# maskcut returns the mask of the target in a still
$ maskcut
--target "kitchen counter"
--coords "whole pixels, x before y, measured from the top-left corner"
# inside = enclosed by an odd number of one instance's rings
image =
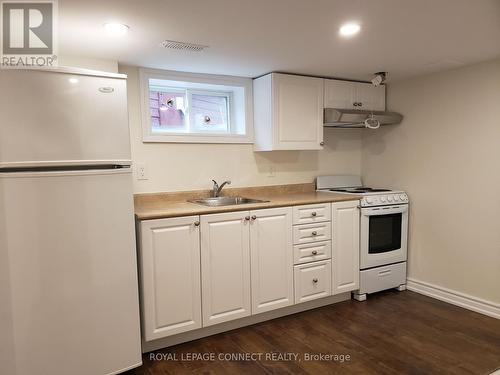
[[[138,194],[134,195],[135,213],[137,220],[143,220],[164,218],[218,213],[261,209],[309,204],[359,200],[362,196],[351,194],[315,192],[314,184],[299,184],[241,188],[225,188],[221,195],[226,196],[239,196],[267,201],[268,202],[212,207],[189,202],[187,200],[208,197],[212,194],[210,190],[205,190],[185,192]]]

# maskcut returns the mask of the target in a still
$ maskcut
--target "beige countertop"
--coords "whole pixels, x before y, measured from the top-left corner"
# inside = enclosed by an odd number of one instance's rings
[[[262,203],[255,203],[215,207],[211,207],[189,202],[187,200],[211,196],[209,190],[185,192],[167,193],[139,194],[135,195],[135,215],[138,220],[143,220],[217,213],[260,209],[289,206],[357,200],[362,197],[352,194],[315,192],[313,184],[297,184],[295,185],[284,185],[260,187],[238,188],[228,188],[223,190],[223,196],[240,196],[267,201]]]

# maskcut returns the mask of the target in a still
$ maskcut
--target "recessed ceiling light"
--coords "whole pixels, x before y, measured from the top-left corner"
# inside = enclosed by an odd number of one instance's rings
[[[72,77],[73,78],[69,78],[68,80],[71,84],[75,84],[79,82],[80,81],[76,78]]]
[[[339,30],[340,35],[346,37],[350,37],[355,35],[361,30],[361,26],[357,23],[353,22],[349,22],[342,25]]]
[[[111,36],[121,36],[125,35],[128,31],[129,30],[129,26],[119,23],[104,23],[104,28],[107,34]]]

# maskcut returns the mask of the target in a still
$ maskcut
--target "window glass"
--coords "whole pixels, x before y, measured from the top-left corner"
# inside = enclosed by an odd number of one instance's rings
[[[231,130],[229,129],[228,102],[229,96],[218,95],[198,94],[193,93],[191,97],[191,112],[193,127],[196,131],[207,132],[223,132],[227,133]]]
[[[168,132],[188,132],[188,127],[186,121],[186,92],[183,90],[170,89],[166,88],[162,90],[154,88],[150,90],[150,101],[151,121],[152,131],[157,133]]]

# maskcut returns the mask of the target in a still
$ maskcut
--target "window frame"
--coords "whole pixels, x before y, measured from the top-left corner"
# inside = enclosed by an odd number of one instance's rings
[[[222,143],[247,144],[253,143],[253,86],[251,78],[193,73],[189,73],[141,68],[139,72],[141,99],[141,108],[143,143],[211,143],[215,144]],[[151,79],[180,82],[185,84],[186,96],[188,112],[190,112],[191,94],[224,96],[228,98],[228,126],[230,133],[192,133],[168,132],[162,133],[152,132],[151,117],[149,97]],[[213,85],[221,86],[221,90],[202,87]],[[189,129],[192,125],[192,121],[188,113]],[[235,130],[244,130],[245,134],[238,134]],[[239,90],[240,94],[235,94],[235,89]],[[152,88],[159,86],[152,84]],[[172,89],[178,88],[170,85]]]

